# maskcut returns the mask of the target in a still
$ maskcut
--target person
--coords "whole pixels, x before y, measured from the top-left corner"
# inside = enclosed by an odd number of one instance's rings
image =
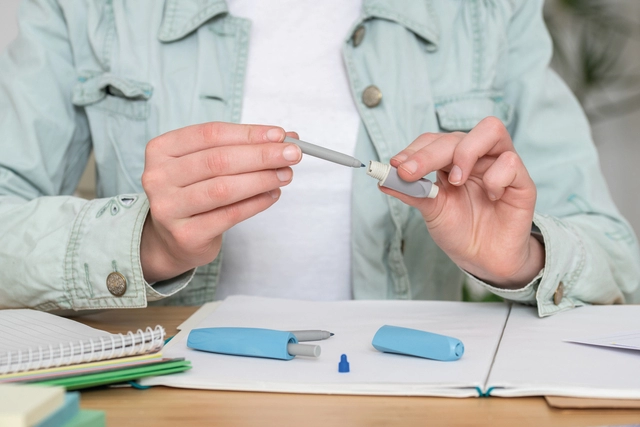
[[[19,37],[0,58],[0,154],[0,305],[4,308],[27,307],[43,310],[73,310],[144,307],[148,304],[197,304],[236,293],[315,299],[460,299],[464,281],[475,283],[508,300],[537,305],[541,317],[582,305],[636,302],[640,299],[638,240],[611,201],[583,112],[562,81],[548,67],[552,47],[542,19],[542,1],[455,2],[366,0],[251,2],[247,0],[182,0],[88,3],[79,1],[29,0],[21,4]],[[415,199],[381,187],[363,172],[302,156],[298,146],[282,142],[288,134],[367,160],[391,163],[407,181],[436,176],[440,191],[435,199]],[[97,165],[97,199],[85,200],[72,196],[92,149]]]

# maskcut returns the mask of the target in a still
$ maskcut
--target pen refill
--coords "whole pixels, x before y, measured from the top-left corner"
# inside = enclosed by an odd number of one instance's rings
[[[398,176],[397,169],[388,164],[384,164],[376,161],[370,161],[367,171],[368,175],[379,180],[379,185],[383,187],[389,188],[410,196],[420,198],[436,198],[439,188],[428,179],[422,178],[414,182],[409,182],[402,179]]]

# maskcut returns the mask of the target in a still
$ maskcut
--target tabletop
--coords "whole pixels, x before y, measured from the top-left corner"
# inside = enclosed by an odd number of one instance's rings
[[[193,390],[163,387],[153,387],[146,390],[127,388],[101,388],[82,391],[81,408],[106,410],[108,426],[150,425],[157,426],[188,426],[192,425],[225,426],[282,426],[293,425],[316,426],[385,426],[389,425],[408,426],[442,425],[453,426],[487,425],[496,426],[588,426],[640,424],[640,409],[560,409],[549,407],[543,397],[515,398],[449,398],[369,396],[320,395]],[[143,309],[109,310],[73,318],[90,326],[116,333],[158,324],[163,325],[169,337],[177,332],[177,326],[194,313],[198,307],[151,307]]]

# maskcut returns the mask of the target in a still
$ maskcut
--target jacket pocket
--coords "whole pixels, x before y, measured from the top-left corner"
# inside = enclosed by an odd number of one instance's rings
[[[124,193],[137,193],[142,191],[141,180],[143,170],[146,144],[149,139],[150,98],[153,94],[153,87],[149,84],[107,73],[91,73],[81,76],[73,90],[72,100],[74,105],[85,108],[89,122],[98,175],[97,190],[98,197],[106,197]]]
[[[73,103],[77,106],[90,106],[110,112],[127,116],[137,120],[148,119],[149,111],[148,101],[153,93],[152,85],[120,77],[107,73],[102,74],[81,76],[73,91]]]
[[[498,118],[503,122],[505,126],[509,125],[513,116],[513,107],[502,99],[502,95],[495,93],[472,93],[436,98],[435,108],[439,126],[443,131],[469,131],[474,127],[483,119],[489,116],[494,116]]]

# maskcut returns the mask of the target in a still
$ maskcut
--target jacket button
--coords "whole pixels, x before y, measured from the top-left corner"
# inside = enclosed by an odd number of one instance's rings
[[[564,293],[564,287],[563,282],[560,282],[555,292],[554,291],[553,300],[555,305],[559,305],[563,297]]]
[[[356,47],[360,45],[364,37],[365,33],[365,27],[361,25],[357,27],[352,36],[352,38],[353,46]]]
[[[364,91],[362,95],[362,99],[364,103],[367,107],[371,108],[375,107],[379,105],[382,99],[382,94],[379,88],[374,85],[369,85]]]
[[[127,286],[127,282],[125,277],[120,273],[116,272],[112,272],[107,276],[106,282],[107,288],[112,295],[119,297],[125,294]]]

